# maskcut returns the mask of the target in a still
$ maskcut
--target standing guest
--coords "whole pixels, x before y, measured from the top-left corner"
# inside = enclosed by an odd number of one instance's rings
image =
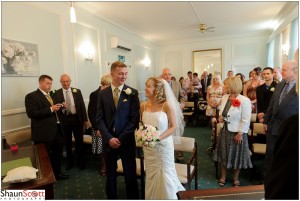
[[[264,81],[260,79],[259,69],[255,69],[251,71],[251,79],[247,82],[246,83],[244,87],[243,95],[247,97],[251,100],[252,108],[252,113],[256,113],[256,107],[257,103],[256,96],[256,88],[261,85],[264,84]]]
[[[182,90],[180,85],[179,82],[173,81],[170,79],[172,75],[170,69],[166,68],[164,68],[162,74],[162,78],[167,82],[168,82],[171,87],[177,101],[179,102],[181,110],[183,110],[185,105],[185,98],[184,98]],[[175,153],[176,161],[181,162],[183,162],[184,157],[183,152],[179,151],[175,151]]]
[[[62,119],[63,123],[64,135],[67,157],[67,163],[66,170],[72,169],[73,165],[72,142],[72,134],[74,135],[75,143],[75,151],[78,165],[81,170],[85,170],[83,139],[83,132],[84,128],[87,128],[87,124],[88,120],[85,106],[82,94],[80,90],[72,87],[70,87],[71,83],[71,77],[67,74],[62,74],[60,80],[62,88],[57,91],[56,95],[59,101],[60,102],[64,102],[65,108],[63,111],[64,114]]]
[[[173,75],[171,78],[172,81],[176,81],[176,79]]]
[[[162,200],[177,199],[176,192],[185,190],[178,178],[175,167],[174,158],[174,143],[179,143],[176,139],[181,136],[182,136],[184,128],[183,123],[183,116],[177,100],[175,98],[169,84],[163,79],[151,77],[146,82],[146,87],[145,91],[148,98],[148,102],[143,102],[140,107],[143,124],[144,123],[158,128],[159,136],[159,140],[154,147],[143,147],[145,162],[145,166],[147,170],[146,176],[145,199]],[[173,141],[173,136],[175,140]]]
[[[270,102],[274,91],[276,86],[276,82],[274,81],[273,80],[273,69],[270,67],[266,67],[265,69],[264,67],[262,74],[264,78],[265,82],[265,83],[256,88],[257,107],[257,117],[259,122],[262,123],[264,118],[265,113],[266,113]]]
[[[282,81],[282,77],[281,70],[279,67],[275,67],[273,70],[274,74],[274,80],[277,84],[278,83]]]
[[[219,121],[220,123],[224,123],[223,127],[220,133],[214,158],[216,162],[217,161],[222,165],[221,170],[222,174],[219,180],[219,185],[224,187],[226,180],[226,173],[227,169],[234,168],[233,182],[233,186],[236,187],[240,186],[239,175],[241,168],[247,169],[252,167],[248,142],[248,132],[250,124],[251,114],[251,104],[250,100],[246,97],[240,94],[242,87],[242,83],[240,79],[236,77],[230,78],[229,87],[230,94],[224,95],[221,101]]]
[[[184,80],[184,77],[180,77],[179,81],[182,89],[183,86]]]
[[[97,154],[100,156],[101,164],[101,169],[100,174],[103,176],[107,175],[106,174],[106,167],[105,160],[103,152],[104,152],[103,147],[103,143],[102,136],[98,128],[96,121],[97,105],[98,95],[100,91],[110,86],[112,81],[111,75],[106,75],[101,78],[100,87],[96,90],[90,94],[90,96],[88,108],[88,113],[89,119],[91,123],[93,131],[92,138],[92,152],[93,154]]]
[[[54,174],[57,180],[62,179],[66,179],[70,177],[62,173],[61,168],[61,163],[63,147],[63,131],[61,125],[61,117],[62,109],[61,111],[62,104],[55,99],[55,97],[51,97],[49,93],[51,89],[52,85],[52,78],[47,75],[41,75],[39,78],[39,87],[37,90],[26,95],[25,100],[26,113],[31,120],[31,125],[32,139],[34,142],[34,144],[38,144],[42,143],[46,145],[46,147]]]
[[[185,100],[180,83],[175,81],[171,79],[172,75],[172,74],[169,68],[164,68],[162,72],[162,78],[167,81],[170,85],[172,89],[174,94],[180,105],[180,108],[183,109],[185,105]]]
[[[262,75],[262,68],[260,67],[255,67],[254,70],[258,72],[258,74],[259,78],[264,79]]]
[[[203,75],[203,79],[201,79],[201,83],[202,87],[201,89],[204,100],[206,100],[208,87],[210,86],[211,82],[211,78],[208,77],[208,72],[206,71],[204,71],[202,75]]]
[[[273,155],[273,159],[267,171],[264,185],[265,187],[265,199],[278,199],[283,200],[290,199],[299,200],[299,132],[299,111],[295,112],[297,113],[284,120],[279,129],[278,136],[274,149]],[[295,70],[296,79],[296,93],[299,94],[298,75],[298,57],[298,48],[294,54],[294,58],[297,66]],[[290,185],[285,185],[288,183]]]
[[[214,74],[212,84],[208,87],[207,92],[207,101],[208,105],[206,111],[206,115],[211,117],[211,118],[216,116],[217,111],[221,108],[218,107],[221,105],[221,101],[223,94],[224,96],[223,88],[223,84],[221,78],[219,74]]]
[[[138,126],[139,122],[139,104],[138,91],[126,85],[125,82],[127,78],[127,66],[121,62],[117,61],[111,64],[111,69],[112,83],[110,87],[100,91],[98,98],[96,122],[97,122],[98,128],[103,137],[106,166],[107,179],[106,182],[106,193],[108,199],[117,199],[117,175],[116,171],[117,167],[117,159],[121,158],[124,169],[127,199],[139,199],[136,171],[136,162],[135,158],[136,146],[134,132]]]
[[[184,84],[183,88],[186,92],[187,90],[190,86],[190,82],[191,84],[193,80],[193,73],[190,71],[188,71],[187,75],[188,77],[184,79]]]
[[[266,159],[266,170],[270,163],[271,158],[274,151],[274,146],[276,142],[280,126],[281,126],[282,122],[292,115],[298,113],[299,109],[299,99],[295,89],[296,77],[296,70],[299,64],[295,61],[289,61],[284,63],[282,67],[282,73],[283,81],[277,84],[276,88],[272,97],[267,111],[264,117],[263,125],[267,135]]]
[[[244,86],[245,82],[245,76],[241,73],[237,73],[235,76],[240,78],[242,82],[242,90],[241,95],[243,95]]]
[[[227,73],[227,77],[224,81],[224,83],[223,81],[224,85],[225,87],[228,83],[226,82],[229,82],[230,78],[232,78],[234,75],[232,70],[229,70]]]

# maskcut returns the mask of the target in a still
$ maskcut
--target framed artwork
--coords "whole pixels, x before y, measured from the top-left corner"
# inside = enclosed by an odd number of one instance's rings
[[[1,59],[1,75],[4,76],[39,76],[39,67],[38,52],[38,48],[37,44],[35,44],[23,42],[12,40],[2,38]]]

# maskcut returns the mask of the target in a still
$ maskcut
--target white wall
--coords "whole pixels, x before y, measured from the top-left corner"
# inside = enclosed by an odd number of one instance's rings
[[[204,39],[197,41],[166,45],[158,46],[158,55],[157,72],[161,72],[163,68],[167,67],[172,69],[172,73],[178,80],[180,76],[186,77],[188,71],[193,71],[193,51],[199,50],[212,49],[222,49],[222,78],[225,78],[228,70],[233,70],[235,74],[239,72],[244,73],[247,78],[248,76],[248,72],[257,66],[266,67],[266,58],[267,54],[266,41],[269,35],[257,35],[253,36],[238,36],[227,38],[218,38]],[[196,72],[201,75],[203,72]]]
[[[98,18],[79,9],[76,9],[77,20],[77,24],[71,24],[69,18],[69,2],[2,2],[2,37],[8,39],[37,44],[38,46],[40,74],[49,74],[53,79],[53,89],[57,89],[61,87],[59,81],[60,75],[67,72],[71,77],[73,87],[77,87],[82,90],[84,99],[87,106],[90,93],[98,88],[100,81],[100,77],[110,72],[110,65],[107,64],[117,60],[119,55],[125,56],[125,62],[128,66],[129,75],[127,83],[140,91],[140,98],[144,100],[144,83],[147,77],[155,74],[156,66],[156,55],[155,46],[150,42],[140,37],[109,22]],[[38,88],[38,77],[2,77],[2,134],[8,133],[23,129],[30,126],[30,121],[26,115],[24,101],[26,94],[35,90]],[[119,50],[111,49],[110,44],[111,36],[117,36],[132,45],[132,52],[126,52]],[[85,56],[80,50],[83,44],[88,41],[94,50],[94,57],[92,61],[85,60]],[[145,66],[143,62],[146,57],[151,61],[151,67],[146,70]]]

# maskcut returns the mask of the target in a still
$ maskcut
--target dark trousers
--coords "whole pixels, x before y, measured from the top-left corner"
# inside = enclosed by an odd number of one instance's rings
[[[64,138],[65,148],[66,146],[67,160],[69,164],[73,164],[72,143],[72,134],[74,135],[75,141],[75,152],[77,159],[78,163],[82,163],[84,162],[83,137],[83,123],[79,121],[77,115],[70,115],[68,116],[64,116],[63,120]]]
[[[127,199],[139,199],[139,194],[137,181],[136,170],[136,159],[135,161],[136,155],[136,150],[135,145],[131,143],[133,145],[121,145],[120,148],[116,149],[109,148],[105,153],[106,169],[107,176],[106,185],[106,190],[107,198],[110,199],[117,199],[117,176],[116,172],[117,168],[117,164],[118,156],[121,158],[124,172],[126,189]]]
[[[267,144],[266,142],[266,149],[265,162],[266,160],[265,165],[265,169],[264,173],[268,169],[273,156],[275,143],[276,143],[277,137],[276,135],[272,135],[271,133],[267,133],[266,140]]]
[[[40,144],[42,143],[46,145],[46,147],[50,160],[53,171],[56,176],[61,174],[61,165],[63,149],[63,132],[60,124],[57,124],[58,129],[55,137],[53,140],[54,141],[47,142],[35,141],[34,144]]]

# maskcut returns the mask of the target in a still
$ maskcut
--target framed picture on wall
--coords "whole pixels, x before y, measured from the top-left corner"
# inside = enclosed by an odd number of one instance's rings
[[[2,38],[1,61],[1,75],[4,76],[39,76],[39,67],[38,52],[38,48],[37,44],[27,43],[28,42],[23,42],[7,39]]]

